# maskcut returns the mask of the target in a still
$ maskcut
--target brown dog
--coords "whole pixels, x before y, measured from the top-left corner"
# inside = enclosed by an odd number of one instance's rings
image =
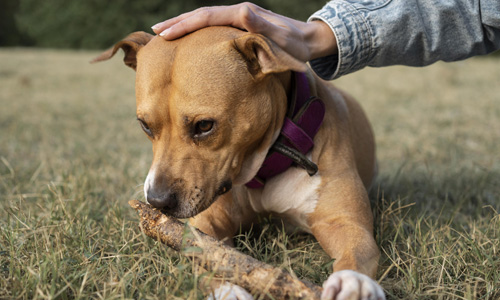
[[[145,194],[148,202],[168,214],[180,218],[192,217],[191,222],[202,231],[220,239],[231,239],[240,227],[252,223],[259,213],[273,213],[313,234],[323,248],[334,259],[334,272],[324,284],[323,299],[384,299],[383,291],[372,278],[376,275],[379,251],[373,237],[373,219],[366,189],[371,183],[376,171],[374,138],[367,118],[355,100],[313,75],[304,64],[294,59],[265,37],[226,27],[209,27],[171,42],[141,32],[133,33],[96,59],[98,61],[109,59],[121,48],[125,51],[125,63],[136,70],[137,117],[143,129],[153,144],[153,162],[145,183]],[[322,124],[314,138],[314,148],[303,155],[289,149],[295,157],[292,166],[285,171],[266,180],[263,186],[251,188],[245,185],[256,176],[280,135],[296,84],[295,73],[306,71],[309,94],[323,99],[325,115]],[[314,169],[308,173],[308,166]]]

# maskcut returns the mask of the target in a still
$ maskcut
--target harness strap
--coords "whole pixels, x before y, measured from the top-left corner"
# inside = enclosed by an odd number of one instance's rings
[[[298,150],[302,153],[307,153],[308,150],[313,147],[314,143],[310,136],[300,127],[296,124],[291,121],[290,119],[286,118],[284,122],[283,128],[281,130],[281,135],[286,138],[286,139],[294,148]]]
[[[297,165],[307,170],[308,174],[312,176],[317,172],[317,166],[306,157],[306,154],[313,148],[314,144],[313,140],[323,121],[325,111],[325,107],[322,100],[314,96],[310,96],[310,90],[308,81],[305,73],[298,73],[294,72],[293,81],[294,91],[289,102],[288,112],[283,124],[280,135],[271,148],[264,162],[254,178],[245,185],[250,188],[262,188],[265,184],[266,180],[285,171],[295,163]]]

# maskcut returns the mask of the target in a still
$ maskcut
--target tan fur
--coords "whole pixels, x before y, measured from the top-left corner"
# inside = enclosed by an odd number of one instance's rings
[[[309,72],[310,82],[326,106],[325,120],[315,139],[315,146],[310,155],[320,168],[316,178],[300,188],[288,187],[293,203],[280,202],[270,203],[280,192],[281,183],[294,173],[287,173],[264,189],[250,191],[243,184],[254,175],[282,125],[290,86],[291,70],[303,71],[306,67],[264,37],[225,27],[209,27],[171,42],[155,37],[144,44],[144,34],[134,34],[141,37],[135,43],[132,37],[117,45],[125,50],[129,66],[137,66],[136,89],[138,117],[146,121],[153,132],[153,160],[151,185],[166,185],[180,195],[179,207],[174,214],[179,217],[193,217],[191,221],[203,231],[220,239],[230,239],[241,226],[253,222],[258,213],[255,207],[280,207],[279,216],[294,219],[314,235],[328,254],[335,259],[334,270],[351,269],[375,277],[379,253],[373,237],[373,219],[366,189],[371,183],[375,170],[375,150],[373,134],[367,118],[355,100]],[[214,132],[202,140],[193,139],[190,131],[196,121],[204,119],[216,120]],[[226,180],[233,183],[233,191],[217,197],[217,187]],[[115,53],[111,50],[99,60],[110,58]],[[129,61],[137,53],[137,62]]]

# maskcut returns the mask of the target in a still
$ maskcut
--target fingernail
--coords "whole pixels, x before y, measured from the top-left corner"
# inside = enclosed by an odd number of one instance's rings
[[[162,37],[165,36],[170,32],[170,28],[167,29],[160,33],[160,37],[161,35]]]
[[[156,30],[160,28],[159,27],[160,23],[156,24],[150,28],[154,29],[152,30]]]

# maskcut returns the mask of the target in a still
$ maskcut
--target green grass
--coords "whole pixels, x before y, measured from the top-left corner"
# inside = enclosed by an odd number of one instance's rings
[[[203,299],[189,260],[144,236],[139,230],[137,214],[126,204],[131,198],[143,199],[142,184],[151,162],[151,146],[140,130],[135,119],[134,72],[123,66],[120,57],[95,66],[86,63],[97,53],[0,48],[0,299],[54,299],[123,299]],[[382,251],[379,276],[389,299],[500,299],[500,201],[500,61],[491,57],[450,64],[441,63],[422,69],[399,67],[365,70],[338,80],[336,84],[357,97],[366,109],[376,132],[380,173],[376,186],[370,193],[375,215],[376,239]],[[312,237],[301,234],[286,234],[279,223],[264,221],[263,225],[239,236],[236,243],[242,251],[320,284],[328,276],[332,263]]]

